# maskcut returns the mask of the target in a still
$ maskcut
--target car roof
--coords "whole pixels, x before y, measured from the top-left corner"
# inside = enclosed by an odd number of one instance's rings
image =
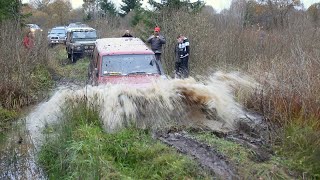
[[[51,28],[53,29],[66,29],[66,27],[64,26],[57,26],[55,27]]]
[[[96,30],[90,27],[70,27],[66,29],[68,32],[75,31],[94,31]]]
[[[99,54],[103,55],[110,54],[153,54],[153,52],[141,39],[137,38],[104,38],[100,39],[96,39],[96,46],[99,53]]]
[[[37,24],[25,24],[28,26],[32,26],[39,27]]]

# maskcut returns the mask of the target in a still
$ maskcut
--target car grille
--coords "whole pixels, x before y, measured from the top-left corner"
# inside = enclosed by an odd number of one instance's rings
[[[51,37],[51,39],[60,39],[57,37]]]
[[[94,49],[94,46],[92,45],[88,46],[90,45],[86,45],[85,44],[84,49],[92,49],[90,50]]]

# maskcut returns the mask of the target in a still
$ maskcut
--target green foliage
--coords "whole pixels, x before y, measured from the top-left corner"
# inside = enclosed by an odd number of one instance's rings
[[[198,1],[191,3],[190,0],[183,1],[181,0],[167,0],[166,2],[162,3],[160,3],[154,0],[148,0],[149,4],[153,6],[156,10],[169,9],[178,9],[186,7],[191,11],[197,11],[201,10],[202,6],[203,8],[205,4],[204,5],[203,1]]]
[[[65,78],[71,80],[81,81],[85,81],[87,79],[89,62],[89,58],[87,57],[80,59],[74,64],[70,63],[70,59],[67,59],[67,54],[65,48],[62,46],[57,46],[52,49],[52,53],[50,58],[49,67],[54,71],[55,75],[59,77],[60,78]]]
[[[310,123],[304,125],[293,123],[285,127],[284,137],[281,138],[282,144],[278,148],[279,154],[284,156],[288,158],[288,165],[298,170],[311,176],[315,178],[320,178],[320,132],[315,129],[315,125]],[[310,119],[308,122],[317,122]]]
[[[48,68],[42,65],[37,65],[31,74],[30,79],[31,77],[32,82],[33,90],[38,91],[44,90],[48,90],[51,86],[52,88],[53,83],[50,72],[49,73]]]
[[[135,9],[137,9],[141,8],[141,0],[122,0],[123,6],[122,4],[120,9],[124,12],[120,14],[123,16],[127,15],[130,11],[131,11]]]
[[[7,127],[11,121],[16,120],[14,119],[18,118],[18,113],[14,110],[8,110],[0,107],[0,135],[1,137],[1,133],[6,129],[7,129]]]
[[[116,7],[115,6],[113,2],[109,0],[100,0],[99,3],[101,10],[105,11],[103,12],[110,15],[116,15],[117,13]]]
[[[40,161],[47,172],[50,179],[79,179],[80,177],[84,179],[190,179],[208,179],[207,175],[200,170],[193,161],[179,154],[174,150],[159,142],[151,138],[151,136],[147,131],[134,129],[126,129],[113,134],[106,134],[100,126],[98,113],[92,108],[88,108],[82,100],[79,104],[71,103],[70,106],[64,108],[65,114],[61,124],[54,126],[54,134],[49,134],[46,143],[42,148],[40,152]]]
[[[21,2],[18,0],[1,0],[0,3],[0,21],[4,20],[5,19],[10,19],[16,17],[18,17],[20,13]]]

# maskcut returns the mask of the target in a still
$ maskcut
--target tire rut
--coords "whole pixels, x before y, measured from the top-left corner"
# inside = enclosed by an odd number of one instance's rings
[[[188,155],[196,159],[203,168],[207,169],[216,176],[220,178],[227,179],[238,179],[236,171],[232,165],[228,162],[224,156],[212,147],[206,144],[200,142],[186,135],[179,133],[164,133],[160,134],[156,134],[156,138],[168,145],[176,148],[180,152]]]

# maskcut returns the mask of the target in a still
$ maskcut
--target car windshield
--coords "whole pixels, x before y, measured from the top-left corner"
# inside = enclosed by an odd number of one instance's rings
[[[35,24],[34,24],[29,24],[30,28],[39,29],[41,28],[37,25]]]
[[[95,40],[97,37],[96,31],[83,31],[79,32],[77,31],[72,33],[74,34],[72,35],[73,39],[77,40],[80,39],[88,39],[92,40],[93,39]]]
[[[65,34],[65,30],[63,29],[52,29],[50,32],[50,34]]]
[[[154,55],[146,54],[141,54],[137,55],[115,55],[103,56],[102,69],[102,74],[103,76],[114,75],[120,75],[141,74],[160,74],[155,61],[155,57]]]

